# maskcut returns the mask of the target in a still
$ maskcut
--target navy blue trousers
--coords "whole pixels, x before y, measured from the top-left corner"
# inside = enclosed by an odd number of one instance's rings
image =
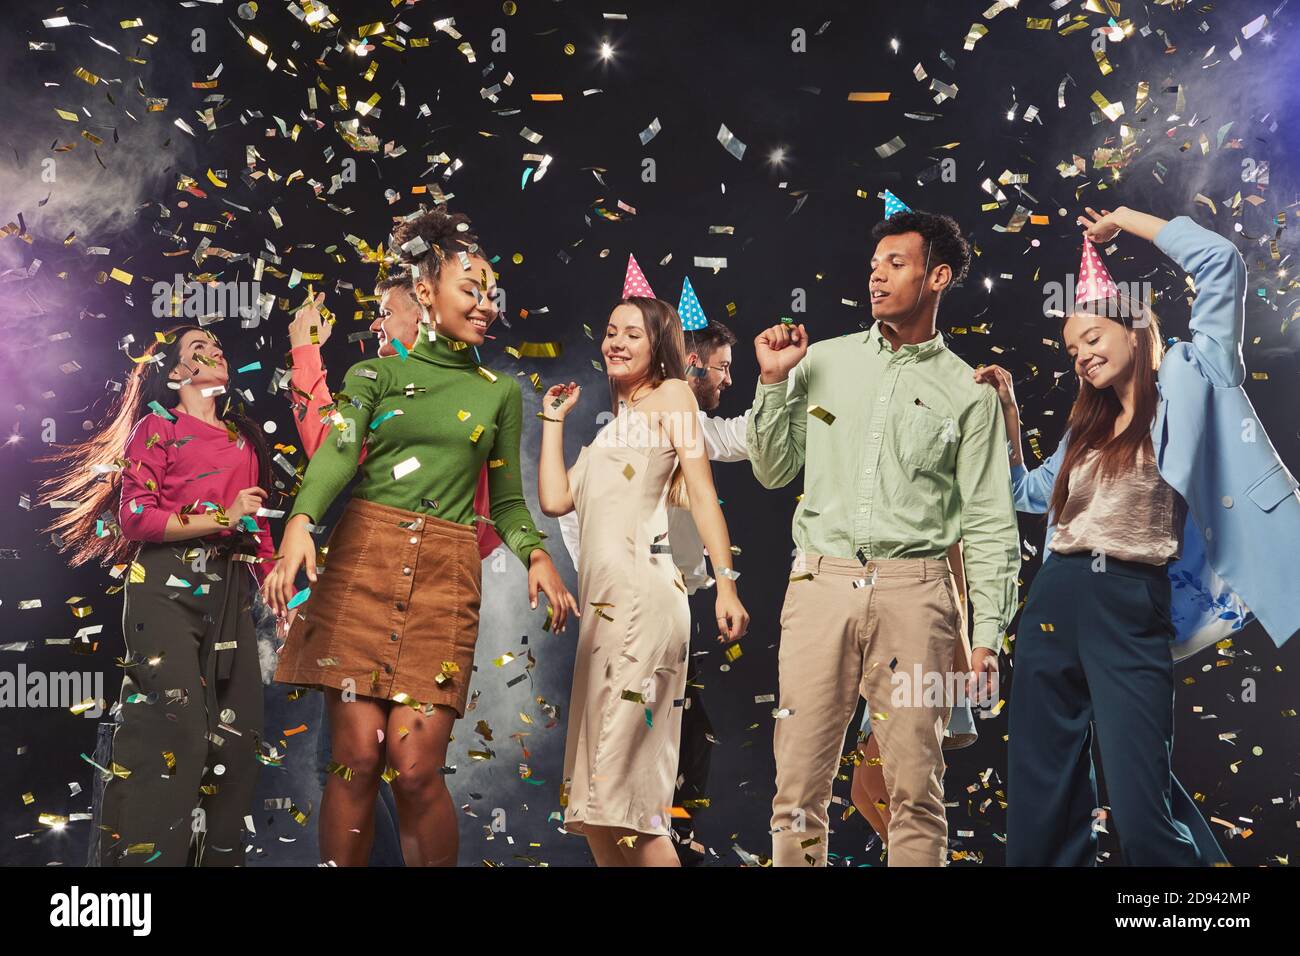
[[[1009,707],[1007,863],[1012,866],[1095,866],[1097,838],[1092,819],[1099,802],[1091,748],[1095,736],[1105,774],[1112,816],[1125,864],[1133,866],[1204,866],[1227,862],[1211,829],[1171,771],[1174,683],[1171,649],[1170,585],[1166,568],[1106,558],[1104,571],[1094,571],[1092,554],[1051,554],[1033,580],[1016,636]]]

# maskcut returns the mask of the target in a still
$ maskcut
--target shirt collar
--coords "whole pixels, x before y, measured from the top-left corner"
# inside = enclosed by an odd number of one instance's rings
[[[884,351],[896,358],[906,358],[919,361],[931,357],[946,348],[942,333],[937,331],[932,338],[921,343],[901,345],[896,351],[880,331],[880,321],[875,321],[867,332],[863,341],[874,346],[874,355]]]

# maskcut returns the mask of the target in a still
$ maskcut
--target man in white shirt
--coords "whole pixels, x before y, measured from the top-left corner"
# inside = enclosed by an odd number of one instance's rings
[[[700,408],[699,420],[708,456],[714,462],[735,462],[749,460],[746,439],[748,409],[743,415],[730,418],[709,416],[719,405],[722,392],[731,385],[732,348],[737,337],[723,324],[711,320],[705,328],[684,333],[687,356],[687,378]],[[687,677],[686,699],[682,720],[678,775],[674,806],[708,799],[707,786],[710,752],[711,725],[702,704],[696,681],[695,656],[692,652]],[[674,564],[681,570],[688,595],[711,588],[715,582],[707,573],[705,550],[688,509],[669,508],[668,529]],[[692,819],[674,819],[677,849],[684,865],[702,862],[704,847],[694,839],[693,816],[701,808],[698,804],[687,807]],[[579,557],[577,512],[571,511],[558,519],[562,537],[576,568]],[[711,618],[711,608],[704,612],[705,619]]]

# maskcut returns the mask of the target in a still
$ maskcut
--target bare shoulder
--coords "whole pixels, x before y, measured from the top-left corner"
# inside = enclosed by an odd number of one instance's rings
[[[699,408],[693,392],[687,382],[682,379],[665,379],[645,401],[642,407],[661,411],[692,412]]]

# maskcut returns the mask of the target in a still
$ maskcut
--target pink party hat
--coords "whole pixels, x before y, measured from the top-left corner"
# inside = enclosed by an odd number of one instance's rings
[[[1076,306],[1090,302],[1107,300],[1119,296],[1117,287],[1097,252],[1095,244],[1086,237],[1083,242],[1083,251],[1076,293]]]
[[[633,255],[629,254],[628,262],[622,294],[622,297],[639,296],[650,298],[656,297]]]

